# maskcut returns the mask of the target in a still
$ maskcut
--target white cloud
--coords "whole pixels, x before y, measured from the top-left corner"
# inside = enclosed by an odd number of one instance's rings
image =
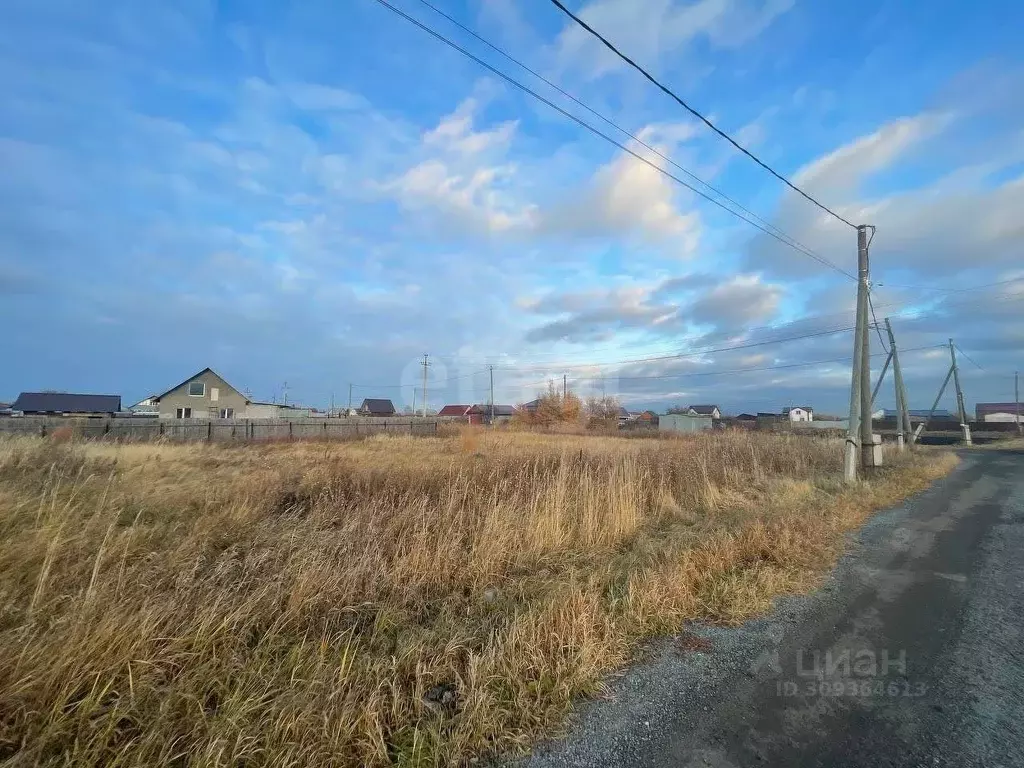
[[[948,113],[926,113],[918,116],[900,118],[887,123],[875,132],[857,139],[810,163],[795,174],[793,180],[796,185],[818,193],[839,195],[853,191],[865,178],[888,168],[916,147],[948,127],[953,117]]]
[[[681,54],[685,48],[701,37],[716,48],[737,48],[761,34],[773,20],[790,9],[795,0],[700,0],[690,3],[680,3],[673,0],[599,0],[585,6],[578,15],[625,53],[644,65],[656,65],[667,56]],[[556,41],[556,59],[561,69],[576,68],[592,79],[627,66],[594,37],[570,19]]]
[[[424,145],[435,146],[447,151],[465,155],[474,155],[489,150],[507,150],[519,121],[508,121],[501,123],[491,130],[481,131],[473,131],[474,114],[478,106],[476,100],[469,98],[462,102],[452,114],[442,118],[437,127],[424,134]]]

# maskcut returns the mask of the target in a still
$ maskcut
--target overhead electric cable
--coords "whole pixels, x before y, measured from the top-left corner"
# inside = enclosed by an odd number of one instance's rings
[[[602,42],[610,50],[674,100],[695,117],[745,155],[786,185],[819,208],[852,228],[857,229],[855,225],[798,187],[737,142],[730,136],[715,125],[705,116],[660,82],[633,60],[624,54],[606,38],[572,12],[559,0],[549,0],[578,25]]]

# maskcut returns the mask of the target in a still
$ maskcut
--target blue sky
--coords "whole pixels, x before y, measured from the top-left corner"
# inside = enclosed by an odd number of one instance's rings
[[[850,356],[849,332],[780,344],[759,343],[852,324],[855,284],[740,222],[447,48],[372,0],[283,3],[39,0],[0,8],[0,322],[4,326],[0,399],[36,389],[121,393],[128,402],[169,387],[207,365],[259,398],[279,397],[286,380],[291,397],[318,406],[354,393],[411,403],[423,352],[432,355],[430,404],[486,400],[489,363],[494,365],[498,401],[529,400],[545,380],[567,375],[578,391],[614,393],[633,407],[716,401],[730,410],[772,410],[800,401],[839,412],[845,405],[850,372],[844,362],[763,370]],[[1013,32],[1024,27],[1024,8],[1012,3],[812,3],[807,0],[602,0],[572,7],[746,146],[849,219],[879,227],[872,249],[876,308],[894,318],[914,405],[926,408],[945,370],[940,344],[951,336],[983,369],[963,365],[967,401],[1012,399],[1012,372],[1024,358],[1024,218],[1024,58]],[[549,4],[505,0],[434,0],[440,8],[841,268],[855,269],[855,234],[786,189],[604,51]],[[611,129],[414,0],[394,4],[607,133]],[[664,161],[619,133],[616,138],[663,167]],[[728,345],[746,349],[669,358]]]

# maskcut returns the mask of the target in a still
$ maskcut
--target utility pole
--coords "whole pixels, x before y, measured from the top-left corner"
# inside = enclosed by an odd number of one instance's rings
[[[897,409],[897,440],[899,451],[903,450],[910,436],[910,428],[909,413],[904,384],[894,334],[888,316],[884,321],[888,334],[893,365],[893,370]]]
[[[954,345],[953,339],[949,339],[949,344],[951,357],[953,378],[956,393],[959,419],[965,444],[969,446],[973,445],[969,425],[967,421],[962,390],[960,385]]]
[[[490,422],[491,426],[494,426],[494,415],[495,411],[494,400],[494,376],[493,378],[494,369],[494,365],[489,365],[490,383]]]
[[[349,416],[352,410],[352,401],[353,389],[353,385],[350,381],[349,385],[348,408],[348,410],[345,416]]]
[[[848,429],[844,454],[844,478],[846,482],[856,482],[858,475],[858,465],[866,467],[865,450],[871,451],[870,392],[870,372],[866,356],[868,340],[868,301],[869,275],[867,227],[861,224],[858,228],[858,282],[856,322]]]
[[[287,406],[287,401],[288,385],[287,381],[284,381],[282,389],[283,397],[283,404]]]
[[[873,425],[871,415],[871,391],[870,350],[869,293],[870,289],[868,239],[868,226],[862,224],[858,229],[858,251],[863,253],[864,270],[863,285],[864,321],[861,326],[861,413],[860,428],[861,450],[861,467],[864,472],[874,465]]]
[[[423,368],[423,393],[422,412],[422,416],[426,417],[428,393],[427,386],[428,369],[430,365],[428,361],[428,356],[425,352],[422,364]]]
[[[1019,373],[1015,371],[1015,418],[1018,434],[1021,433],[1020,408],[1019,393]]]
[[[567,375],[563,372],[563,402],[567,396]]]

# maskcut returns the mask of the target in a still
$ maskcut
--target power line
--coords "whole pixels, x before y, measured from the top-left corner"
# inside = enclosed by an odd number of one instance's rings
[[[549,370],[556,369],[561,370],[577,368],[592,368],[606,366],[614,366],[631,365],[668,360],[698,357],[709,354],[742,350],[746,349],[835,334],[855,330],[852,326],[834,328],[782,338],[765,340],[735,345],[691,351],[691,352],[605,362],[601,363],[561,364],[554,363],[547,366],[542,366],[505,368],[505,370],[527,371],[532,370]]]
[[[617,381],[644,380],[654,380],[713,376],[720,375],[733,375],[747,373],[789,369],[844,362],[849,364],[853,358],[846,357],[822,360],[768,366],[723,370],[627,376],[618,376],[612,377]],[[933,344],[909,348],[901,351],[906,353],[939,348],[945,348],[947,344]],[[608,377],[575,377],[572,382],[595,381]],[[524,388],[545,384],[548,380],[519,385]],[[877,357],[886,353],[874,353],[870,357]]]
[[[514,57],[502,48],[496,45],[427,0],[420,0],[421,3],[507,60],[541,81],[611,127],[622,133],[680,171],[692,180],[713,192],[776,233],[794,248],[805,253],[811,250],[793,237],[747,208],[724,192],[702,179],[633,133],[599,112],[540,73]]]
[[[605,46],[694,116],[700,120],[709,128],[783,183],[825,212],[854,229],[856,226],[805,192],[765,163],[716,126],[706,117],[665,86],[634,61],[623,53],[608,40],[580,18],[566,8],[560,0],[550,1],[578,25],[602,42]]]
[[[1024,284],[1024,277],[1018,277],[1000,281],[972,286],[959,288],[951,288],[897,284],[893,284],[885,282],[878,282],[877,285],[887,287],[904,289],[909,290],[932,291],[953,293],[968,292],[987,288],[1016,283]]]
[[[398,15],[520,90],[532,96],[569,119],[642,162],[704,199],[744,221],[765,234],[792,248],[825,266],[836,271],[853,280],[857,280],[856,276],[815,253],[781,237],[770,229],[750,219],[653,162],[644,157],[618,140],[604,133],[508,75],[502,72],[448,38],[396,7],[386,0],[375,0],[381,5]]]
[[[987,371],[965,352],[958,345],[954,344],[955,348],[970,362],[977,368],[984,372]]]
[[[883,350],[888,354],[890,351],[882,335],[878,322],[870,291],[868,294],[868,301],[873,322],[875,330],[877,334]]]

